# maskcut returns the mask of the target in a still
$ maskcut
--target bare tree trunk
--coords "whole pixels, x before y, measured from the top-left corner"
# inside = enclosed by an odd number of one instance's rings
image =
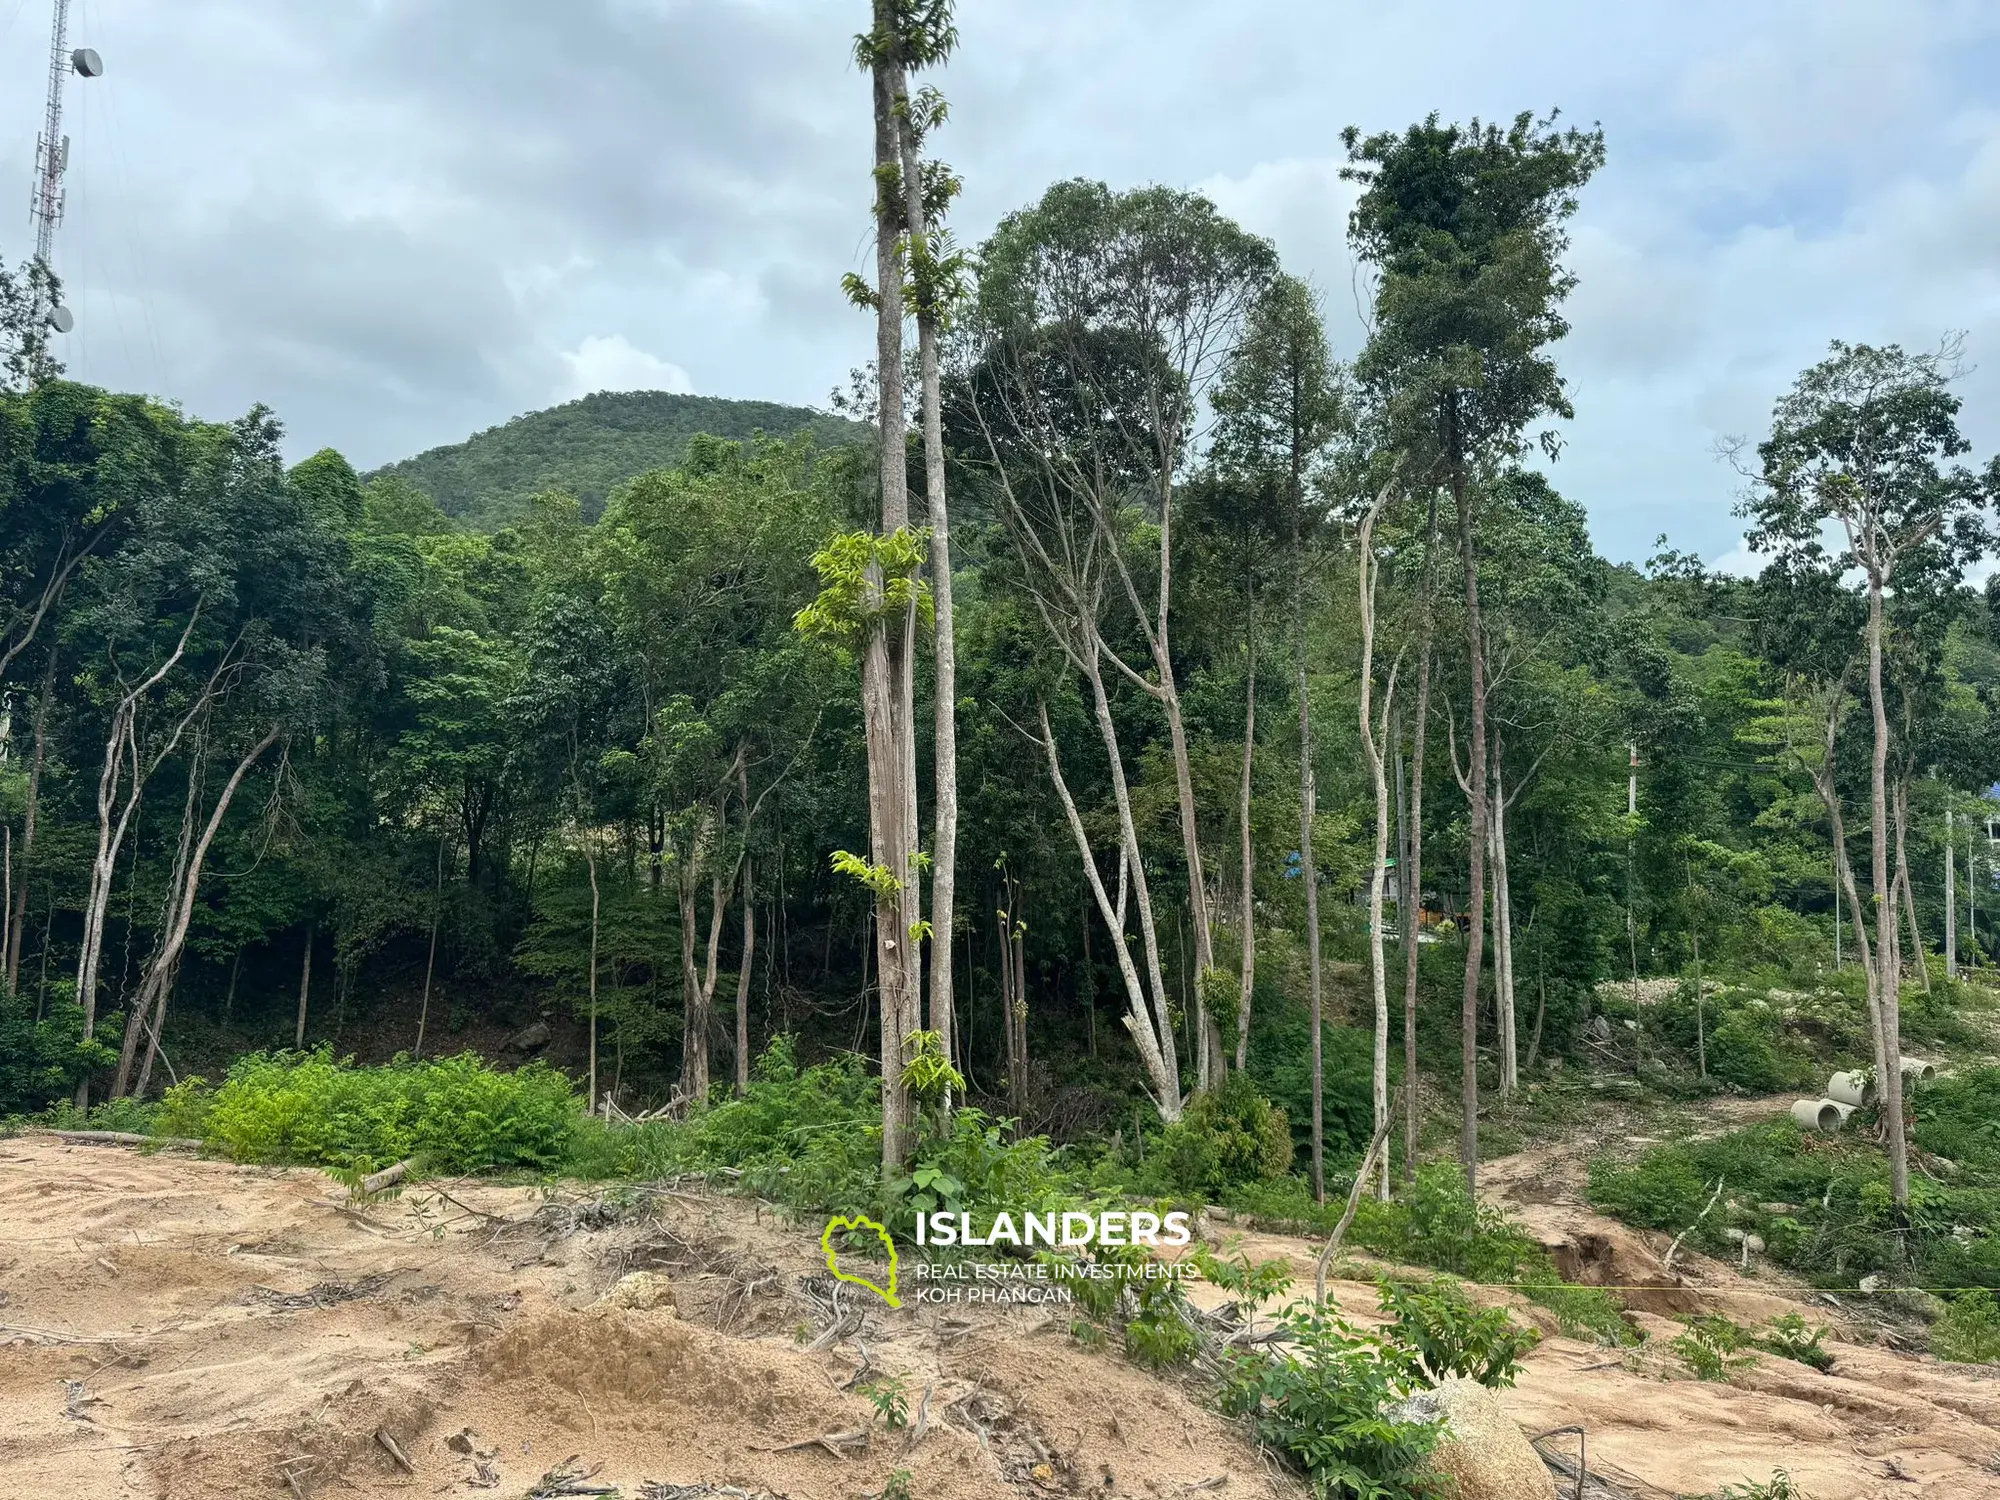
[[[77,1000],[83,1012],[83,1033],[87,1038],[94,1031],[102,945],[117,858],[139,801],[147,775],[174,749],[187,726],[207,707],[217,679],[211,676],[209,687],[179,721],[150,767],[141,769],[135,723],[139,701],[168,676],[180,660],[202,611],[198,604],[172,651],[151,673],[123,693],[113,710],[97,792],[97,839],[86,900],[77,971]],[[121,809],[117,799],[130,755],[131,785]],[[80,1108],[88,1104],[89,1081],[80,1082],[76,1099]]]
[[[1025,957],[1025,921],[1017,917],[1012,924],[1012,968],[1014,994],[1008,1011],[1014,1038],[1011,1050],[1014,1066],[1010,1106],[1018,1122],[1025,1115],[1029,1091],[1029,1065],[1026,1023],[1028,1012]]]
[[[1900,1058],[1900,983],[1899,926],[1895,889],[1890,880],[1890,843],[1893,836],[1887,785],[1887,764],[1890,736],[1883,682],[1883,580],[1879,568],[1869,567],[1868,690],[1874,733],[1870,771],[1871,817],[1871,875],[1877,920],[1876,947],[1882,1039],[1882,1075],[1878,1078],[1887,1143],[1892,1200],[1899,1215],[1907,1215],[1909,1200],[1908,1164]]]
[[[1316,789],[1305,619],[1303,564],[1298,555],[1302,546],[1296,512],[1299,501],[1295,493],[1292,543],[1295,555],[1293,614],[1294,644],[1300,726],[1300,842],[1301,874],[1305,887],[1311,1041],[1312,1139],[1312,1166],[1315,1202],[1325,1202],[1324,1145],[1324,1017],[1321,938],[1313,828],[1316,817]]]
[[[1505,1096],[1519,1087],[1518,1054],[1511,914],[1511,894],[1505,826],[1508,798],[1504,788],[1499,740],[1496,735],[1493,760],[1492,807],[1492,870],[1494,879],[1496,1007],[1500,1047],[1500,1092]]]
[[[156,1042],[164,1019],[167,993],[184,946],[205,856],[242,782],[256,762],[280,738],[280,728],[274,725],[239,761],[222,790],[189,859],[178,889],[172,916],[128,1022],[113,1097],[122,1097],[128,1083],[143,1021],[149,1009],[153,1010],[153,1032]]]
[[[598,1071],[598,954],[600,923],[600,889],[593,841],[587,840],[585,852],[591,893],[591,926],[589,950],[588,989],[588,1054],[587,1109],[593,1114],[600,1110],[596,1087]]]
[[[1373,531],[1390,493],[1385,486],[1360,524],[1358,543],[1361,645],[1359,678],[1359,725],[1364,756],[1375,798],[1374,848],[1370,880],[1368,914],[1371,992],[1374,1022],[1372,1083],[1374,1137],[1381,1140],[1389,1129],[1388,1048],[1389,1019],[1383,927],[1384,896],[1388,864],[1390,811],[1386,764],[1375,719],[1373,690],[1378,572],[1372,552]],[[1392,711],[1397,669],[1392,667],[1381,713],[1384,727]],[[1380,1157],[1378,1194],[1385,1201],[1389,1194],[1388,1152]]]
[[[45,758],[47,714],[51,701],[58,654],[52,649],[44,672],[34,720],[34,747],[27,787],[20,861],[21,877],[16,886],[5,953],[7,989],[18,994],[20,964],[28,894],[28,880],[38,828],[39,788]]]
[[[737,979],[735,1040],[736,1060],[736,1090],[739,1095],[746,1093],[749,1083],[749,994],[756,939],[755,907],[751,860],[746,852],[742,872],[743,918],[742,953]],[[945,940],[949,951],[949,937]]]
[[[1089,838],[1061,770],[1060,759],[1044,705],[1037,705],[1041,738],[1053,782],[1082,860],[1086,877],[1111,936],[1129,1004],[1123,1020],[1137,1047],[1158,1109],[1167,1124],[1181,1119],[1179,1072],[1171,1008],[1164,987],[1149,891],[1142,866],[1136,862],[1137,839],[1128,790],[1100,674],[1094,670],[1086,674],[1091,678],[1100,730],[1109,759],[1120,830],[1119,897],[1115,907],[1098,871]],[[1136,898],[1147,965],[1147,982],[1142,982],[1125,932],[1124,915],[1128,875]],[[1084,659],[1094,664],[1094,653]]]
[[[1913,964],[1927,995],[1932,988],[1928,970],[1927,957],[1917,918],[1915,898],[1910,879],[1906,845],[1906,835],[1908,819],[1908,777],[1906,772],[1896,783],[1893,796],[1893,806],[1895,825],[1895,877],[1907,919]]]
[[[419,1024],[413,1057],[421,1061],[427,1023],[428,1009],[431,994],[441,914],[442,877],[445,851],[445,839],[440,835],[437,855],[432,920],[430,926],[428,953],[420,1009]],[[301,1046],[303,1023],[301,1019]]]
[[[863,658],[863,701],[869,780],[871,863],[887,873],[888,883],[877,891],[876,934],[880,1000],[884,1170],[901,1166],[910,1152],[910,1101],[902,1080],[907,1036],[916,1028],[921,986],[914,939],[917,903],[911,855],[915,842],[914,740],[910,650],[914,635],[914,605],[900,621],[878,616],[869,626]],[[901,120],[909,105],[897,0],[874,0],[869,48],[874,110],[878,426],[883,535],[905,530],[909,522],[902,364],[904,307],[901,237],[906,227],[903,203],[894,186],[901,169]],[[878,561],[870,565],[868,593],[879,602],[886,586]],[[691,917],[692,893],[684,900]]]
[[[312,955],[316,933],[315,924],[309,920],[302,950],[302,958],[295,1030],[295,1049],[303,1050],[305,1039],[308,1015]]]
[[[955,918],[955,869],[957,830],[956,692],[953,590],[945,462],[941,426],[941,393],[938,344],[940,309],[933,304],[934,288],[919,288],[916,310],[921,394],[921,418],[930,537],[929,542],[934,620],[934,829],[932,853],[929,1023],[948,1059],[952,1054],[954,1009],[952,929]],[[915,132],[906,110],[901,118],[902,178],[913,261],[928,261],[928,222]],[[952,1103],[947,1093],[942,1105],[948,1114]]]
[[[1240,918],[1241,958],[1235,1056],[1235,1066],[1239,1071],[1246,1070],[1255,975],[1254,888],[1254,853],[1251,821],[1256,705],[1256,654],[1254,630],[1248,634],[1246,704],[1238,812],[1240,832],[1241,880]]]
[[[1478,1099],[1477,1046],[1478,992],[1484,954],[1485,888],[1489,821],[1486,680],[1477,568],[1478,555],[1475,502],[1469,491],[1458,444],[1456,405],[1448,408],[1451,486],[1459,525],[1471,691],[1470,761],[1471,779],[1468,848],[1469,897],[1461,1022],[1462,1061],[1460,1154],[1470,1187],[1476,1188],[1478,1157],[1477,1120]]]
[[[1418,682],[1413,725],[1408,849],[1404,881],[1410,908],[1404,919],[1405,966],[1403,1003],[1405,1080],[1405,1137],[1404,1180],[1414,1180],[1420,1128],[1416,1033],[1422,900],[1423,808],[1427,732],[1430,707],[1435,619],[1434,606],[1435,559],[1438,531],[1438,497],[1434,487],[1429,498],[1422,590]]]

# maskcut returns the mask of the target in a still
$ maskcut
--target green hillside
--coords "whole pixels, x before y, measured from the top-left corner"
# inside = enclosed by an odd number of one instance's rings
[[[447,513],[480,530],[493,530],[521,516],[529,496],[551,488],[565,488],[582,500],[585,516],[596,517],[612,487],[643,472],[678,463],[691,436],[701,433],[742,440],[758,433],[786,437],[808,429],[825,445],[855,441],[867,435],[866,427],[806,407],[650,391],[594,394],[560,406],[519,416],[456,444],[438,447],[386,466],[369,477],[394,476],[420,488]]]

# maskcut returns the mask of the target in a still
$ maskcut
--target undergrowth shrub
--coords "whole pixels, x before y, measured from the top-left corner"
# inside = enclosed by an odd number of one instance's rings
[[[1286,1349],[1233,1352],[1226,1367],[1220,1400],[1225,1413],[1250,1419],[1261,1442],[1307,1476],[1316,1497],[1350,1497],[1354,1500],[1428,1500],[1443,1493],[1428,1463],[1440,1435],[1436,1423],[1398,1418],[1394,1406],[1425,1386],[1419,1366],[1404,1348],[1356,1329],[1326,1309],[1298,1302],[1280,1317],[1290,1337]]]
[[[1212,1199],[1234,1184],[1279,1179],[1289,1170],[1294,1149],[1287,1112],[1271,1103],[1245,1074],[1232,1072],[1221,1085],[1200,1095],[1190,1105],[1182,1121],[1166,1128],[1161,1147],[1173,1187]]]
[[[566,1076],[537,1063],[509,1073],[494,1070],[473,1053],[419,1062],[400,1060],[382,1067],[357,1067],[323,1047],[308,1053],[251,1054],[236,1062],[202,1114],[203,1138],[241,1162],[317,1164],[351,1172],[368,1172],[413,1156],[428,1170],[449,1173],[510,1169],[560,1170],[567,1165],[582,1106]],[[190,1088],[174,1108],[191,1113],[204,1110],[198,1091]]]
[[[1939,1358],[1960,1363],[1988,1363],[2000,1361],[2000,1305],[1990,1292],[1975,1290],[1961,1294],[1949,1303],[1943,1315],[1932,1324],[1929,1333],[1929,1347]]]
[[[1455,1374],[1491,1387],[1512,1386],[1518,1377],[1524,1357],[1540,1342],[1537,1332],[1514,1323],[1503,1308],[1479,1308],[1454,1279],[1440,1276],[1426,1283],[1398,1283],[1383,1279],[1377,1282],[1382,1308],[1393,1319],[1384,1336],[1407,1350],[1433,1384]]]
[[[116,1035],[112,1025],[122,1028],[122,1015],[101,1018],[97,1037],[85,1038],[82,1008],[61,994],[45,1008],[38,1022],[34,1005],[27,997],[11,994],[0,984],[0,1117],[34,1114],[69,1101],[81,1081],[94,1071],[117,1063],[117,1048],[98,1038]]]
[[[1929,1176],[1913,1170],[1907,1224],[1902,1224],[1890,1198],[1884,1152],[1854,1124],[1838,1135],[1821,1136],[1781,1119],[1706,1138],[1655,1145],[1629,1164],[1602,1158],[1591,1167],[1588,1194],[1593,1206],[1638,1227],[1687,1234],[1685,1243],[1721,1257],[1738,1253],[1730,1230],[1761,1235],[1773,1260],[1824,1286],[1854,1285],[1864,1275],[1878,1274],[1894,1284],[2000,1288],[2000,1244],[1991,1233],[2000,1213],[2000,1068],[1979,1068],[1948,1077],[1909,1093],[1915,1145]],[[1721,1200],[1702,1216],[1720,1181]]]

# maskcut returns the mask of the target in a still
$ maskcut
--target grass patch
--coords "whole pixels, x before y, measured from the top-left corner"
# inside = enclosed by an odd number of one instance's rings
[[[1628,1164],[1602,1158],[1591,1167],[1588,1193],[1593,1206],[1638,1227],[1677,1233],[1695,1224],[1687,1242],[1720,1257],[1735,1252],[1729,1230],[1760,1234],[1773,1260],[1820,1286],[1851,1286],[1870,1273],[1909,1287],[2000,1288],[2000,1245],[1990,1231],[2000,1220],[2000,1068],[1980,1068],[1941,1080],[1910,1095],[1914,1145],[1909,1224],[1899,1224],[1890,1201],[1885,1154],[1855,1129],[1833,1137],[1804,1132],[1788,1120],[1764,1123],[1709,1138],[1659,1145]],[[1723,1186],[1721,1202],[1696,1224],[1719,1179]]]

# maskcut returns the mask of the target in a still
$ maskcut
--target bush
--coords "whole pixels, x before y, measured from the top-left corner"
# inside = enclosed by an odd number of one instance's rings
[[[73,1097],[79,1083],[96,1070],[117,1063],[117,1048],[99,1039],[84,1037],[82,1008],[63,996],[47,1007],[39,1023],[35,1018],[33,1006],[23,997],[7,993],[0,984],[0,1117],[40,1112]],[[99,1035],[115,1037],[122,1028],[121,1016],[100,1017]]]
[[[1690,1229],[1687,1244],[1721,1256],[1736,1253],[1726,1230],[1759,1233],[1773,1260],[1824,1286],[1852,1285],[1866,1274],[1881,1274],[1899,1283],[2000,1289],[2000,1242],[1988,1230],[2000,1220],[2000,1129],[2000,1068],[1967,1069],[1910,1094],[1916,1147],[1946,1163],[1936,1181],[1913,1174],[1907,1226],[1900,1222],[1889,1195],[1886,1162],[1881,1147],[1853,1127],[1837,1136],[1819,1136],[1782,1119],[1719,1135],[1655,1146],[1629,1165],[1602,1159],[1592,1165],[1588,1191],[1592,1205],[1636,1226],[1676,1233]],[[1719,1179],[1724,1199],[1696,1224]]]
[[[1272,1105],[1247,1076],[1234,1072],[1219,1086],[1197,1097],[1179,1123],[1167,1128],[1162,1145],[1173,1186],[1212,1200],[1235,1183],[1282,1178],[1289,1169],[1294,1149],[1287,1112]]]
[[[1401,1284],[1382,1279],[1377,1283],[1383,1309],[1393,1320],[1385,1336],[1411,1350],[1426,1376],[1434,1383],[1454,1375],[1467,1377],[1489,1387],[1511,1386],[1518,1377],[1524,1357],[1540,1342],[1538,1333],[1515,1324],[1502,1308],[1478,1308],[1455,1280],[1442,1276],[1425,1284]]]
[[[1990,1292],[1975,1290],[1959,1295],[1930,1329],[1929,1347],[1939,1358],[1960,1363],[1988,1363],[2000,1361],[2000,1305]]]
[[[1258,1439],[1307,1476],[1316,1497],[1350,1497],[1354,1500],[1428,1500],[1441,1492],[1428,1462],[1439,1436],[1435,1423],[1396,1419],[1390,1409],[1424,1384],[1410,1352],[1357,1330],[1326,1310],[1302,1302],[1287,1310],[1282,1319],[1291,1337],[1288,1350],[1235,1353],[1226,1370],[1221,1402],[1226,1413],[1252,1419]]]
[[[1831,1329],[1824,1326],[1812,1327],[1795,1311],[1776,1318],[1766,1333],[1758,1342],[1760,1347],[1781,1357],[1803,1363],[1822,1372],[1830,1371],[1834,1364],[1834,1356],[1822,1346]]]
[[[406,1158],[418,1157],[427,1169],[449,1173],[521,1168],[551,1171],[565,1167],[583,1113],[567,1077],[537,1063],[510,1073],[493,1070],[475,1054],[360,1069],[323,1047],[311,1053],[252,1054],[238,1061],[205,1109],[203,1138],[243,1162],[317,1164],[352,1173],[367,1173]],[[200,1096],[192,1089],[174,1105],[180,1112],[200,1109]]]

